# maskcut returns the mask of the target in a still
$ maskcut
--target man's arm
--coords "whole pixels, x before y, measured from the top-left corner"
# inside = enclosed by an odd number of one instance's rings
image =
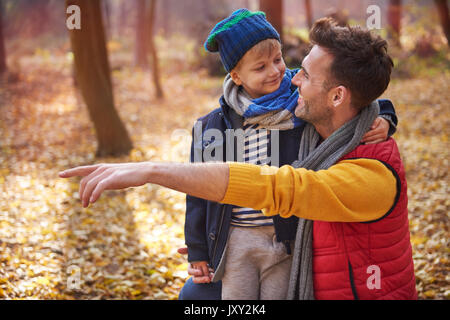
[[[262,167],[246,164],[230,163],[229,183],[223,202],[260,209],[267,215],[279,215],[286,218],[292,215],[307,219],[314,220],[348,222],[360,222],[376,220],[388,212],[393,205],[397,194],[397,178],[390,169],[381,162],[377,160],[361,158],[341,161],[325,170],[313,171],[302,168],[296,169],[290,166],[284,166],[280,168],[268,167]],[[265,174],[260,174],[262,169]]]
[[[137,163],[101,164],[78,167],[60,172],[60,177],[64,178],[68,178],[76,176],[82,176],[79,193],[84,208],[90,203],[94,203],[99,197],[104,190],[124,189],[124,188],[141,186],[147,183],[151,183],[156,184],[200,198],[217,202],[223,199],[228,183],[229,168],[227,163],[198,163],[190,164],[186,163],[142,162]]]
[[[104,190],[119,189],[153,183],[208,200],[263,210],[266,215],[279,214],[283,217],[296,216],[313,220],[352,222],[359,222],[375,220],[381,217],[392,207],[397,191],[397,179],[389,169],[380,161],[368,159],[354,159],[342,161],[326,170],[313,171],[302,168],[296,169],[290,166],[284,166],[280,168],[237,163],[206,163],[196,164],[143,162],[139,163],[95,165],[70,169],[61,173],[60,177],[84,176],[80,184],[80,196],[84,207],[96,201]]]

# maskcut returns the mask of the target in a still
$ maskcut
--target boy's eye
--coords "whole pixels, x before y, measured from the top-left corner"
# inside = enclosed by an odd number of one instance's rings
[[[254,69],[257,71],[262,71],[263,70],[265,66],[263,65],[259,66]]]

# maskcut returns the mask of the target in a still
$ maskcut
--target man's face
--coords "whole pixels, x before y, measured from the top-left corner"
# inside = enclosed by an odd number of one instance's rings
[[[250,50],[243,56],[241,66],[236,71],[239,79],[238,84],[243,86],[247,93],[249,93],[252,98],[258,98],[262,96],[276,91],[279,87],[284,76],[286,67],[282,57],[281,48],[278,46],[269,52],[260,56],[254,52]]]
[[[298,87],[299,94],[298,105],[295,110],[295,115],[300,118],[313,124],[322,124],[330,121],[332,113],[332,107],[328,105],[328,91],[324,87],[324,82],[329,76],[329,71],[333,58],[332,56],[319,46],[315,45],[304,59],[302,63],[302,69],[292,78],[292,83]]]

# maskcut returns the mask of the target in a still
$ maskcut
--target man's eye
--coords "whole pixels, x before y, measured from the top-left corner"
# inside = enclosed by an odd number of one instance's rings
[[[298,72],[300,72],[301,76],[307,79],[308,79],[308,75],[305,73],[303,69],[302,69]]]

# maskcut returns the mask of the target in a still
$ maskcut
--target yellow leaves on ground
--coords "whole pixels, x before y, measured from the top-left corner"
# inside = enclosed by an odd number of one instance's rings
[[[417,287],[420,299],[450,299],[450,293],[450,235],[449,231],[450,223],[450,204],[448,184],[449,154],[448,138],[450,133],[450,110],[448,106],[450,99],[450,74],[447,69],[441,74],[431,78],[420,78],[404,80],[394,80],[383,96],[394,101],[399,120],[399,126],[395,137],[398,143],[405,167],[408,185],[408,204],[412,245]]]
[[[220,88],[220,80],[206,77],[204,73],[175,75],[163,80],[169,97],[166,101],[153,101],[150,74],[126,68],[114,72],[116,106],[132,137],[135,147],[129,156],[118,159],[94,159],[96,139],[85,105],[73,86],[69,63],[65,57],[52,56],[54,66],[39,65],[40,59],[24,59],[24,81],[7,84],[6,90],[0,90],[0,164],[0,299],[176,299],[187,276],[186,258],[175,251],[184,245],[184,198],[182,194],[154,186],[147,186],[121,191],[107,191],[94,206],[83,209],[79,201],[78,180],[59,179],[57,175],[60,170],[97,161],[109,162],[155,160],[187,161],[190,133],[194,120],[216,105],[217,96],[211,92],[211,87]],[[187,135],[171,137],[171,133],[177,129]],[[177,152],[170,152],[173,144],[179,147]]]

